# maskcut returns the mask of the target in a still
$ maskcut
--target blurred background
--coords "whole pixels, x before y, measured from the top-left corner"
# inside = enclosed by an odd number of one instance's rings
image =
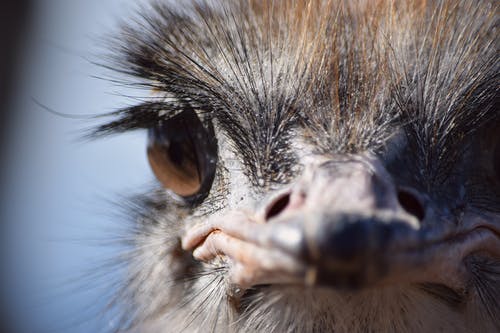
[[[93,63],[103,52],[102,38],[117,30],[119,20],[128,18],[138,6],[138,0],[59,0],[3,1],[0,5],[0,99],[2,103],[0,123],[0,214],[2,242],[1,293],[2,332],[100,332],[113,327],[113,313],[102,311],[113,291],[108,282],[120,277],[123,271],[112,272],[99,280],[92,273],[103,259],[116,253],[119,249],[105,242],[111,226],[120,223],[121,216],[112,202],[127,194],[140,192],[152,179],[146,160],[144,133],[133,133],[89,142],[80,139],[84,131],[100,121],[85,119],[85,115],[103,114],[134,103],[132,96],[138,94],[103,79],[110,74]],[[66,116],[57,115],[41,107],[39,103]]]

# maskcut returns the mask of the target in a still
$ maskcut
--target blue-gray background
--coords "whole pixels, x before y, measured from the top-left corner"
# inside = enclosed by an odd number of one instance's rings
[[[29,23],[27,36],[22,42],[14,98],[8,130],[3,176],[6,182],[2,189],[2,211],[5,215],[5,248],[7,259],[4,274],[7,278],[4,285],[8,317],[16,323],[18,332],[41,332],[53,330],[50,326],[60,321],[70,326],[58,330],[69,332],[101,332],[103,319],[111,328],[114,324],[112,316],[101,318],[94,310],[105,303],[105,290],[85,285],[78,287],[78,276],[84,276],[88,269],[117,249],[94,240],[102,239],[108,224],[121,222],[113,213],[114,207],[108,202],[128,193],[141,191],[152,179],[146,160],[144,133],[132,133],[93,142],[78,141],[81,131],[98,122],[63,118],[45,111],[33,102],[33,98],[56,111],[72,115],[101,114],[135,102],[123,96],[140,94],[93,76],[109,76],[104,70],[92,64],[92,60],[98,60],[103,47],[97,40],[117,30],[117,21],[129,17],[139,2],[132,0],[37,0]]]

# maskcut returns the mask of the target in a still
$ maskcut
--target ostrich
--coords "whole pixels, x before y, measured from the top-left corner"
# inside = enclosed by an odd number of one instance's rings
[[[118,331],[162,332],[500,332],[500,139],[498,35],[498,1],[429,1],[251,0],[247,1],[192,1],[175,6],[159,1],[143,7],[133,24],[127,23],[114,38],[106,66],[131,79],[125,82],[146,90],[150,96],[140,104],[114,111],[112,120],[95,129],[95,137],[145,128],[148,134],[147,156],[158,186],[137,203],[128,240],[132,250],[122,258],[128,267],[123,287],[113,301],[123,311]]]

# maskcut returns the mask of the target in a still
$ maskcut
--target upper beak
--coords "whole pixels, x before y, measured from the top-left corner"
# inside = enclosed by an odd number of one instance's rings
[[[376,283],[391,271],[395,254],[423,243],[424,234],[420,223],[425,211],[423,200],[415,192],[405,191],[405,203],[398,199],[398,192],[388,173],[377,159],[364,157],[352,157],[341,160],[329,161],[309,167],[300,180],[289,189],[276,197],[266,208],[266,218],[270,227],[269,244],[305,261],[309,269],[306,279],[308,284],[354,287]],[[411,207],[405,209],[404,205],[411,202]]]

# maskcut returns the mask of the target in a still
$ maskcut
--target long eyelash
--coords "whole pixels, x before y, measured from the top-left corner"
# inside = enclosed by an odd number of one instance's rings
[[[113,134],[117,134],[138,129],[146,129],[151,128],[158,124],[161,120],[166,120],[182,112],[187,106],[173,103],[163,102],[147,102],[142,104],[126,108],[110,113],[109,116],[115,118],[114,120],[99,126],[91,131],[88,135],[89,138],[97,138]]]

